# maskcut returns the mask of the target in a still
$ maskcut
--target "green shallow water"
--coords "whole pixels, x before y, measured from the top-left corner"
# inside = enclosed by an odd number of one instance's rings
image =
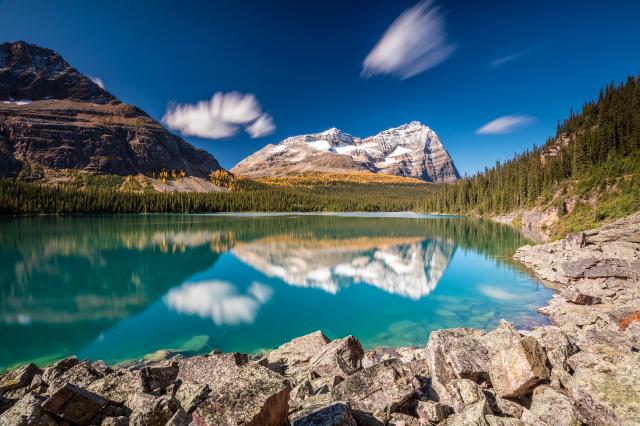
[[[504,318],[523,328],[546,321],[535,310],[549,298],[551,291],[509,261],[513,251],[527,241],[509,227],[475,219],[406,214],[278,215],[166,215],[0,219],[0,369],[28,361],[44,364],[71,354],[112,363],[138,358],[160,349],[173,349],[193,353],[216,349],[254,353],[277,346],[297,336],[320,329],[332,338],[353,334],[367,347],[426,344],[428,333],[434,329],[465,326],[489,329]]]

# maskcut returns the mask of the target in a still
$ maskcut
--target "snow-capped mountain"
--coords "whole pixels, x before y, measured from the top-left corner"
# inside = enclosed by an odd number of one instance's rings
[[[387,130],[366,138],[358,138],[334,128],[319,133],[290,137],[275,145],[270,144],[240,162],[231,170],[234,174],[250,177],[274,176],[310,172],[330,172],[365,171],[417,178],[431,182],[454,182],[460,177],[449,155],[435,132],[420,122],[414,121],[407,124]]]
[[[231,250],[235,257],[270,277],[276,277],[293,286],[321,289],[335,295],[341,288],[357,284],[368,284],[389,293],[416,300],[424,297],[434,290],[453,256],[456,246],[452,241],[439,239],[423,240],[409,238],[404,242],[396,241],[392,243],[381,241],[372,241],[368,244],[360,240],[344,241],[341,246],[327,246],[321,243],[313,244],[309,242],[302,245],[273,241],[259,241],[237,245]]]

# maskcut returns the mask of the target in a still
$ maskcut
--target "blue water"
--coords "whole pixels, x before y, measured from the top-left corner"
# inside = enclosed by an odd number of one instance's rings
[[[140,358],[161,348],[192,353],[216,349],[254,353],[277,346],[293,338],[319,329],[332,338],[353,334],[368,348],[379,346],[425,345],[430,331],[441,328],[467,326],[489,329],[503,317],[524,328],[545,321],[536,311],[550,296],[550,291],[510,261],[514,249],[527,242],[512,229],[494,223],[464,218],[414,215],[340,215],[161,215],[108,217],[7,219],[0,222],[0,342],[0,368],[32,360],[43,364],[73,353],[83,358],[102,359],[110,363]]]

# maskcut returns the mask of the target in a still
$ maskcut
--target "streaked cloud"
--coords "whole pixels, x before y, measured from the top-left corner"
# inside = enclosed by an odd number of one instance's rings
[[[485,124],[476,131],[476,134],[482,135],[497,134],[506,134],[514,131],[535,121],[534,117],[526,115],[513,114],[499,117]]]
[[[386,74],[395,75],[402,79],[408,78],[434,67],[448,59],[455,50],[456,46],[448,43],[447,38],[445,20],[439,8],[430,1],[425,0],[406,10],[393,22],[363,62],[362,76],[367,78],[372,76]]]
[[[216,92],[210,100],[198,102],[194,104],[173,104],[169,106],[162,120],[173,130],[177,130],[186,135],[210,139],[218,139],[233,136],[243,129],[253,138],[265,136],[274,132],[276,127],[272,118],[269,114],[263,111],[262,107],[253,94],[245,94],[238,92]]]
[[[95,76],[89,76],[90,79],[101,88],[104,89],[105,89],[105,85],[103,80],[99,77]]]
[[[253,323],[260,307],[268,302],[273,294],[273,290],[267,285],[257,282],[252,283],[245,293],[240,293],[232,283],[224,281],[212,280],[184,284],[180,287],[170,290],[164,298],[164,303],[175,311],[182,313],[197,315],[203,318],[209,318],[217,325],[234,325],[244,323],[249,324]]]
[[[518,44],[505,49],[499,50],[490,62],[491,67],[499,67],[510,62],[521,58],[533,53],[538,50],[548,45],[548,43],[543,43],[535,45]]]

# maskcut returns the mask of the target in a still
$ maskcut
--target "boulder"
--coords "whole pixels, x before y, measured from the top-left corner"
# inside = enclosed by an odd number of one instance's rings
[[[452,414],[451,409],[447,406],[438,402],[430,401],[418,401],[417,404],[416,411],[419,418],[432,423],[437,423],[442,421]]]
[[[560,369],[568,372],[567,359],[575,353],[577,349],[569,340],[563,331],[559,327],[553,326],[536,327],[529,335],[535,338],[545,351],[548,360],[553,369]]]
[[[174,400],[179,407],[187,413],[191,413],[196,407],[200,403],[206,399],[210,392],[210,388],[206,385],[199,384],[185,380],[179,383],[179,385],[173,396]]]
[[[198,362],[194,362],[189,359],[181,361],[180,366],[179,378],[203,385],[207,385],[211,391],[207,398],[197,406],[192,415],[195,423],[201,425],[235,424],[254,425],[279,425],[287,422],[289,392],[290,387],[283,377],[269,369],[255,363],[247,363],[243,365],[239,365],[221,355],[211,355],[207,357],[193,357],[199,358]]]
[[[45,410],[71,423],[79,425],[87,425],[106,408],[110,403],[110,401],[98,394],[91,392],[69,383],[59,388],[41,405]]]
[[[579,232],[581,233],[576,233],[567,235],[561,242],[561,246],[563,250],[577,250],[585,247],[587,242],[586,238],[586,234],[583,232]]]
[[[124,404],[131,395],[144,392],[144,390],[139,375],[127,370],[118,370],[110,374],[94,381],[87,386],[86,389],[101,395],[120,404]]]
[[[387,423],[387,426],[425,426],[419,419],[406,414],[398,413],[393,413]]]
[[[484,392],[492,412],[498,415],[519,418],[521,418],[523,413],[524,407],[518,403],[514,401],[504,398],[497,396],[492,389],[488,389],[483,391]]]
[[[35,364],[30,363],[15,370],[6,373],[0,377],[0,395],[4,395],[6,393],[15,389],[26,387],[31,383],[35,375],[42,373],[42,370],[38,368]]]
[[[309,361],[325,344],[329,343],[329,339],[320,331],[315,332],[296,338],[291,341],[284,344],[269,353],[265,358],[264,365],[281,374],[292,376],[302,367],[306,366]]]
[[[438,395],[445,392],[443,386],[454,378],[465,378],[477,382],[488,381],[488,352],[481,342],[482,332],[468,328],[456,328],[431,332],[426,350],[426,357],[429,371],[433,381],[433,388]]]
[[[579,426],[582,424],[576,411],[573,402],[569,396],[562,391],[546,385],[540,385],[533,392],[530,412],[547,425],[562,426]]]
[[[362,361],[362,367],[365,368],[369,367],[388,359],[397,359],[401,358],[401,355],[393,349],[389,348],[377,348],[373,350],[365,352]]]
[[[348,403],[344,402],[335,402],[331,404],[323,407],[315,407],[311,409],[304,410],[296,414],[295,418],[291,422],[291,426],[320,426],[324,425],[329,426],[356,426],[356,422],[352,414]]]
[[[484,336],[483,341],[490,351],[489,374],[493,388],[498,396],[505,397],[519,397],[527,394],[539,383],[549,379],[550,373],[546,366],[547,360],[546,354],[535,338],[530,336],[521,336],[509,323],[502,321],[499,327]]]
[[[58,361],[52,365],[44,369],[42,376],[44,383],[50,384],[55,379],[60,376],[69,369],[79,363],[77,356],[72,356]]]
[[[28,393],[18,401],[9,409],[0,415],[0,425],[7,426],[30,426],[34,425],[43,426],[54,426],[58,424],[41,406],[46,398],[35,394]]]
[[[450,416],[443,425],[450,426],[488,426],[488,423],[484,416],[492,414],[486,401],[487,400],[482,400],[470,405],[466,407],[459,413]]]
[[[442,394],[440,398],[440,402],[445,404],[453,409],[454,412],[458,413],[464,410],[464,408],[477,402],[483,401],[487,401],[485,394],[481,388],[474,382],[468,379],[453,379],[445,385],[446,393]]]
[[[129,418],[126,416],[119,416],[115,417],[111,416],[113,417],[105,417],[100,424],[100,426],[129,426]]]
[[[582,305],[593,305],[603,303],[600,297],[590,295],[579,291],[573,286],[569,286],[561,289],[560,295],[566,300],[571,303]]]
[[[579,359],[575,356],[570,359],[575,367],[570,393],[582,421],[589,424],[629,424],[640,423],[640,368],[640,354],[636,353],[625,357],[616,364],[598,358],[594,355]]]
[[[74,365],[50,381],[46,394],[50,395],[66,384],[68,383],[73,384],[81,388],[85,388],[95,381],[103,377],[103,375],[96,370],[89,361],[83,361]]]
[[[244,365],[247,361],[246,355],[235,353],[230,353],[226,354],[214,354],[197,356],[181,359],[178,364],[179,371],[176,379],[183,381],[188,381],[200,384],[208,384],[216,381],[218,374],[222,371],[235,371],[240,366]]]
[[[139,374],[142,385],[145,392],[150,392],[156,389],[160,389],[163,390],[175,382],[179,370],[178,365],[174,363],[163,365],[156,365],[146,366],[140,369]]]
[[[163,426],[174,415],[167,397],[160,397],[145,393],[137,393],[130,396],[125,404],[131,410],[131,414],[129,418],[129,426]]]
[[[354,336],[348,336],[344,338],[333,340],[319,349],[314,356],[310,358],[307,370],[313,377],[320,377],[339,376],[345,378],[362,368],[362,360],[364,353],[359,341]]]
[[[485,419],[489,426],[524,426],[525,424],[520,419],[508,417],[500,417],[493,415],[485,415]]]
[[[387,360],[368,368],[360,370],[335,386],[332,392],[332,399],[348,401],[353,409],[371,413],[380,421],[387,421],[392,413],[403,404],[410,399],[420,385],[413,373],[404,363],[396,359]]]

